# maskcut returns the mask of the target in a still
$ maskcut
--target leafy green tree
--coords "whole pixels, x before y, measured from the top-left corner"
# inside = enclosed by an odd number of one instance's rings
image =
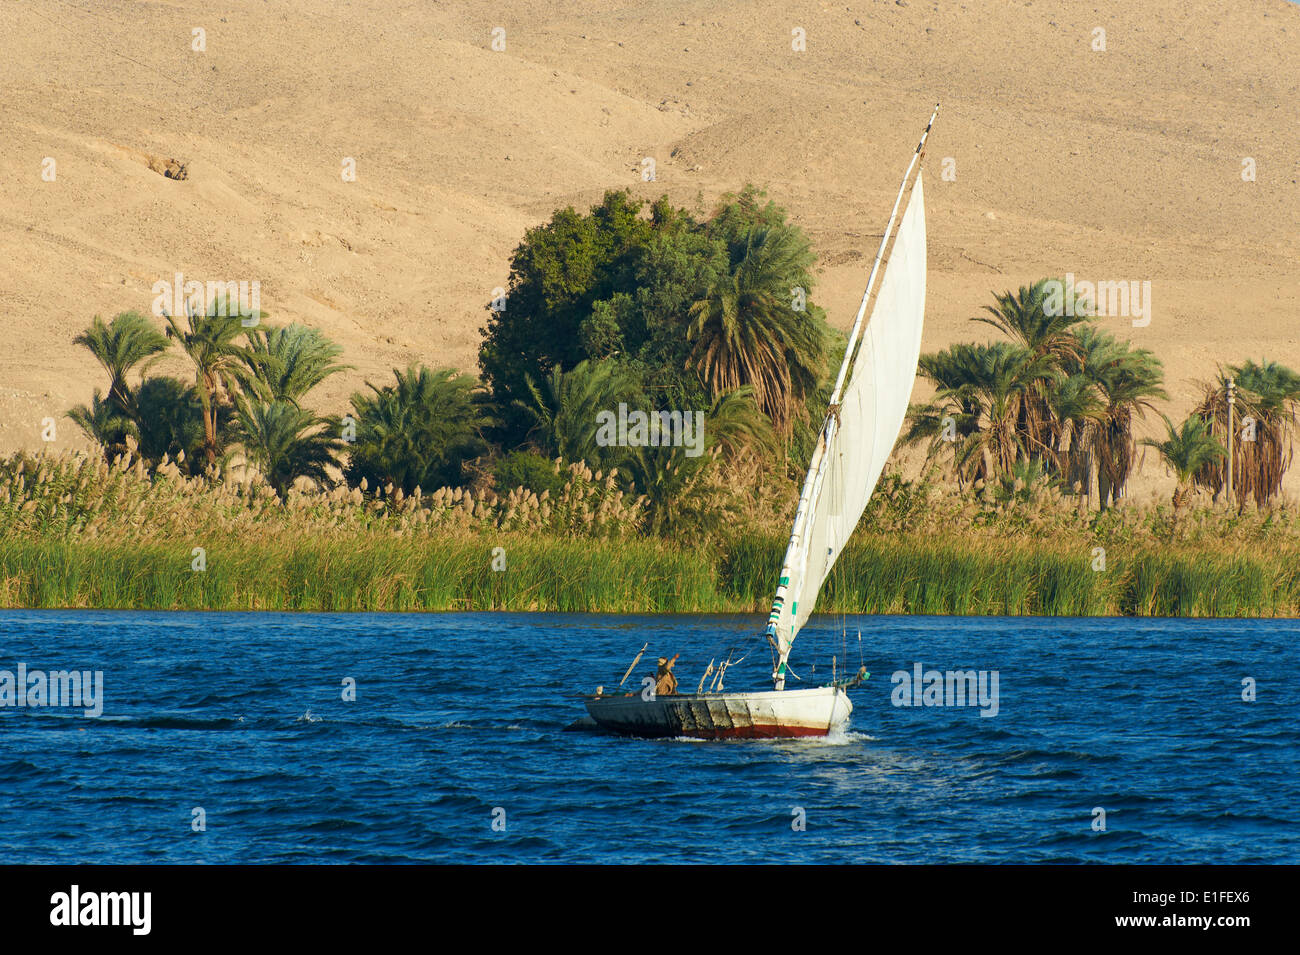
[[[580,324],[579,337],[583,352],[592,359],[599,360],[625,355],[626,349],[626,331],[637,319],[638,313],[633,296],[623,292],[616,292],[611,299],[593,302],[591,314]]]
[[[464,463],[487,452],[489,446],[482,433],[491,424],[478,382],[447,367],[434,371],[422,366],[413,366],[404,371],[394,370],[395,383],[381,388],[367,383],[373,394],[356,393],[351,400],[357,421],[357,437],[344,475],[353,484],[365,479],[370,487],[381,488],[390,483],[409,494],[417,487],[429,491],[446,486],[458,486],[465,480]]]
[[[700,376],[689,366],[692,346],[686,334],[692,304],[730,270],[726,243],[707,234],[706,228],[681,212],[676,217],[662,216],[673,224],[656,233],[640,251],[635,270],[636,291],[632,298],[633,307],[623,316],[622,335],[626,346],[623,361],[641,381],[648,399],[658,408],[698,408],[707,406],[712,399]]]
[[[768,413],[766,393],[785,416],[801,420],[805,394],[815,391],[823,368],[824,315],[807,299],[813,258],[804,233],[787,223],[785,213],[750,186],[741,194],[728,196],[706,221],[660,198],[644,216],[644,202],[614,191],[585,215],[570,209],[558,211],[546,225],[529,231],[514,253],[508,295],[493,304],[479,357],[483,378],[501,412],[500,442],[508,448],[522,443],[535,425],[533,392],[557,367],[572,369],[584,361],[614,361],[623,366],[657,408],[705,407],[721,394],[745,383],[765,392],[760,404]],[[712,380],[697,367],[710,349],[690,334],[697,306],[713,295],[718,304],[737,283],[746,291],[744,320],[754,306],[771,314],[766,331],[782,336],[775,344],[761,340],[764,329],[755,327],[745,350],[763,350],[763,361],[749,367],[741,357],[736,363],[761,374],[728,382],[720,371]]]
[[[744,257],[750,234],[757,230],[787,227],[787,212],[767,197],[765,191],[749,183],[737,193],[728,193],[723,195],[707,224],[707,235],[722,241],[728,250],[732,265],[736,264]]]
[[[479,357],[482,376],[502,414],[506,440],[519,442],[529,425],[516,403],[529,400],[528,378],[540,382],[556,365],[572,367],[591,356],[584,347],[583,324],[591,317],[595,303],[611,299],[616,292],[630,293],[635,290],[634,269],[637,253],[655,228],[652,222],[639,215],[643,204],[628,192],[611,192],[586,216],[569,207],[555,213],[547,224],[528,230],[513,255],[506,302],[491,305]],[[587,341],[603,351],[623,350],[608,321],[600,321],[588,330]]]
[[[639,250],[635,263],[635,301],[641,313],[644,336],[652,338],[658,330],[669,329],[679,332],[689,319],[689,310],[703,291],[711,287],[731,269],[728,246],[721,236],[711,235],[707,224],[697,223],[684,213],[670,214],[661,210],[659,222],[663,223]],[[683,368],[688,351],[683,349],[675,355],[681,359],[674,363]],[[633,352],[642,340],[633,334],[628,336]],[[658,353],[663,343],[659,342],[654,350]]]

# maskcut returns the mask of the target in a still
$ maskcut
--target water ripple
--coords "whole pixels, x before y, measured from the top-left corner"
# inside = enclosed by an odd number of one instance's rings
[[[637,649],[650,640],[648,657],[680,651],[683,682],[692,683],[718,639],[747,636],[757,618],[493,614],[317,615],[0,611],[5,670],[19,663],[104,671],[104,714],[89,720],[78,709],[0,710],[0,850],[15,861],[119,863],[707,862],[1294,863],[1300,860],[1297,717],[1300,713],[1300,624],[1295,621],[1061,620],[974,618],[862,618],[870,681],[855,693],[853,725],[825,739],[781,741],[624,740],[573,726],[584,713],[575,691],[616,683]],[[895,707],[889,672],[925,668],[995,670],[1000,674],[999,714],[984,718],[976,707]],[[840,652],[838,629],[816,619],[799,640],[803,659]],[[1259,680],[1258,702],[1240,700],[1243,675]],[[1098,809],[1105,810],[1106,830],[1093,830]],[[190,826],[201,807],[207,831]]]

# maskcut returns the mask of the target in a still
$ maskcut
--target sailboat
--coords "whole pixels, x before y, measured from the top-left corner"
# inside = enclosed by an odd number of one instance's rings
[[[773,657],[772,690],[730,693],[721,685],[726,663],[706,691],[704,678],[696,693],[655,694],[652,681],[640,692],[606,694],[602,688],[584,698],[590,718],[603,729],[625,735],[654,737],[733,738],[773,738],[822,736],[847,726],[853,709],[847,691],[865,680],[865,668],[853,677],[818,687],[786,689],[792,644],[813,611],[820,590],[865,509],[903,425],[919,359],[926,287],[926,234],[922,177],[925,144],[938,112],[937,104],[904,176],[859,307],[800,496],[764,637]],[[883,275],[868,321],[863,324],[883,261]]]

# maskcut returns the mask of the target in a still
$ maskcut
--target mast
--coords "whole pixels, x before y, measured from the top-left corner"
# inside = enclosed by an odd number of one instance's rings
[[[811,505],[825,476],[826,452],[839,425],[839,407],[848,373],[856,357],[866,312],[885,253],[894,230],[898,213],[913,173],[922,157],[925,144],[939,110],[937,102],[934,110],[906,170],[870,273],[867,285],[854,321],[841,365],[837,375],[818,443],[813,455],[801,492],[790,538],[784,558],[766,632],[770,641],[777,633],[777,623],[787,596],[793,569],[802,557],[801,552]],[[775,689],[783,691],[790,645],[796,635],[793,631],[785,647],[777,646],[780,657],[773,675]]]

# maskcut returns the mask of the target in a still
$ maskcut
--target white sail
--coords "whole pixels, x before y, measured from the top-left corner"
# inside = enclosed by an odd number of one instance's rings
[[[811,491],[803,502],[802,527],[798,516],[767,631],[775,637],[783,662],[777,673],[778,686],[783,684],[784,660],[795,637],[812,612],[822,584],[859,521],[902,428],[915,377],[920,349],[926,285],[926,235],[922,181],[919,171],[892,250],[869,321],[864,331],[839,403],[838,419],[823,429],[823,441],[829,439],[810,472]]]

